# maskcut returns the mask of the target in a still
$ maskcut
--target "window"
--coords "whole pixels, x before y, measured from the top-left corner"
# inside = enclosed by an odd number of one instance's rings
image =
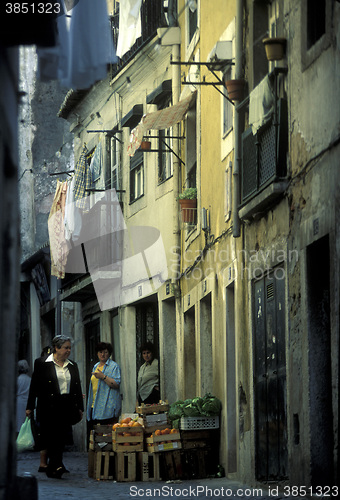
[[[233,123],[233,105],[225,98],[223,98],[223,126],[222,133],[223,137],[228,134],[231,129],[232,129]],[[231,68],[228,68],[224,75],[224,80],[231,80],[232,76],[231,75]],[[226,88],[224,87],[223,89],[226,96],[228,95]]]
[[[326,30],[326,0],[308,0],[307,3],[307,49],[309,49],[325,34]]]
[[[189,45],[190,43],[193,38],[197,28],[197,0],[189,0],[188,3],[188,25]]]
[[[225,171],[225,221],[226,221],[230,220],[232,207],[232,164],[230,161]]]
[[[194,105],[188,110],[186,124],[186,174],[185,187],[196,187],[197,165],[197,153],[196,120],[196,99]]]
[[[167,128],[169,129],[159,131],[159,147],[158,170],[158,183],[162,183],[168,179],[173,175],[173,171],[172,154],[167,145],[172,149],[172,141],[171,137],[172,133],[172,128]]]
[[[331,0],[302,0],[301,5],[301,15],[302,19],[301,28],[301,48],[302,66],[303,70],[307,69],[310,64],[312,64],[331,43],[331,16],[332,4]]]
[[[187,56],[185,57],[190,57],[198,40],[198,26],[199,22],[198,17],[198,0],[187,0],[186,17],[186,36]]]
[[[111,138],[110,143],[110,150],[111,172],[111,187],[117,190],[119,189],[120,182],[119,181],[118,160],[118,142],[115,138]]]
[[[143,151],[136,151],[135,155],[131,158],[130,163],[130,203],[134,202],[134,201],[143,196],[144,192],[144,174],[143,155]]]

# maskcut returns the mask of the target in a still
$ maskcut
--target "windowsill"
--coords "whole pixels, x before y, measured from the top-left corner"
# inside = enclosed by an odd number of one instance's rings
[[[233,126],[231,126],[227,131],[223,133],[222,140],[225,140],[233,130]]]
[[[133,200],[129,202],[129,205],[132,205],[144,197],[144,194],[141,195]]]
[[[170,175],[170,176],[163,180],[158,182],[157,187],[159,187],[163,185],[169,180],[173,178],[173,175]]]
[[[257,217],[262,215],[264,213],[281,198],[288,186],[288,180],[284,179],[276,182],[273,182],[258,194],[256,195],[241,208],[239,210],[239,215],[240,219],[245,220],[250,220]]]

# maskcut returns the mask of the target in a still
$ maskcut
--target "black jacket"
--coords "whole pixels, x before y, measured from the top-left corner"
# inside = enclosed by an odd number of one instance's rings
[[[30,388],[27,405],[27,409],[32,410],[37,409],[37,420],[41,421],[47,418],[55,417],[60,411],[60,391],[57,377],[55,367],[53,362],[40,362],[35,364],[35,369],[33,373]],[[70,385],[70,397],[75,409],[84,411],[83,397],[82,392],[78,367],[75,362],[70,360],[68,367],[71,376]]]

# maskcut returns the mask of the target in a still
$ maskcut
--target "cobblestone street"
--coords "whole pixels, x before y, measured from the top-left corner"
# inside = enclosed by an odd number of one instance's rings
[[[224,478],[205,479],[189,481],[130,482],[98,481],[88,477],[88,465],[86,453],[69,452],[64,454],[64,464],[71,474],[65,474],[61,480],[50,479],[43,473],[38,473],[39,457],[38,453],[33,452],[19,454],[17,462],[17,476],[24,476],[28,474],[35,476],[38,481],[39,500],[44,500],[60,497],[70,499],[92,500],[98,497],[102,500],[144,498],[162,499],[167,498],[185,499],[190,498],[213,499],[229,498],[294,499],[301,498],[294,495],[289,495],[283,491],[279,492],[272,487],[272,492],[259,486],[255,487],[250,487],[237,482]]]

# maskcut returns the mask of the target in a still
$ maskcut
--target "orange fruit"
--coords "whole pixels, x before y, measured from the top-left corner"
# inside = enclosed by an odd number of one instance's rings
[[[122,445],[126,446],[130,446],[130,443],[127,442]]]
[[[139,422],[135,421],[132,423],[132,427],[137,427],[137,426],[141,427],[142,426]]]
[[[170,432],[171,432],[169,428],[167,428],[161,431],[162,436],[163,435],[168,434],[170,434]]]
[[[129,424],[127,423],[123,423],[122,422],[121,427],[129,427]]]
[[[170,432],[171,434],[179,432],[176,430],[178,429],[173,428],[172,428]]]
[[[112,427],[112,429],[115,429],[121,426],[120,425],[119,423],[115,423]]]
[[[131,422],[132,419],[129,417],[127,417],[121,420],[121,424],[126,424],[124,423],[129,424],[127,423]]]
[[[162,434],[162,431],[158,429],[155,431],[155,435],[158,436]]]

